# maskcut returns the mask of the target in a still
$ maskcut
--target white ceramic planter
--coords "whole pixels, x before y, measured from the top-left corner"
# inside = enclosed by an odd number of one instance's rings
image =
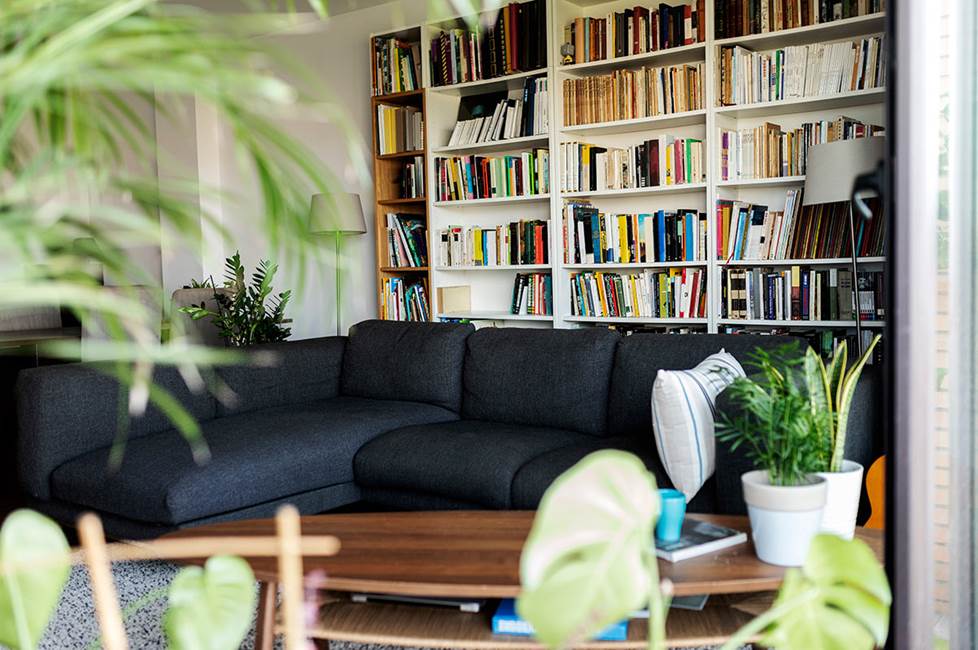
[[[767,470],[758,470],[742,474],[742,485],[752,531],[752,538],[758,558],[767,563],[782,566],[799,566],[803,564],[813,537],[819,532],[827,491],[827,483],[824,478],[813,475],[809,484],[789,487],[770,485]]]
[[[855,461],[844,460],[841,472],[819,472],[818,475],[824,478],[827,484],[827,494],[820,532],[833,534],[848,540],[853,538],[854,534],[864,472],[864,467]]]

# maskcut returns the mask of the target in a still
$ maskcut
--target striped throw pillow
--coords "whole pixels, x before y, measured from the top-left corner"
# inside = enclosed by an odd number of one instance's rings
[[[709,356],[694,368],[687,370],[659,370],[653,386],[651,402],[654,437],[659,456],[674,487],[684,493],[689,502],[715,470],[715,401],[717,396],[737,378],[745,376],[743,368],[732,355],[723,351]]]

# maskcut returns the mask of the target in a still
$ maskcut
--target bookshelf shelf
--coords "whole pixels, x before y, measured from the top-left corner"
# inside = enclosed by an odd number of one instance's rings
[[[851,258],[819,258],[815,259],[794,259],[772,260],[734,260],[718,262],[718,266],[725,267],[778,267],[801,266],[847,266],[851,264]],[[885,257],[874,256],[872,257],[858,257],[858,264],[881,264],[885,262]]]
[[[427,198],[423,197],[401,198],[384,199],[377,201],[378,204],[384,206],[392,206],[425,204]]]
[[[371,98],[373,103],[387,103],[392,104],[413,103],[421,98],[424,92],[423,90],[414,90],[397,93],[382,95],[376,95]]]
[[[821,41],[837,40],[879,33],[885,30],[885,13],[877,13],[868,15],[790,29],[715,40],[714,45],[719,46],[741,45],[756,51],[766,50]]]
[[[782,177],[764,178],[745,180],[718,181],[715,185],[719,188],[727,188],[736,189],[747,188],[776,187],[796,185],[803,185],[805,181],[804,175]]]
[[[603,317],[581,316],[568,316],[564,319],[569,322],[582,323],[607,324],[634,324],[657,325],[679,326],[696,325],[703,326],[708,324],[708,319],[704,318],[648,318],[626,317]]]
[[[553,321],[553,315],[540,315],[514,314],[506,312],[478,311],[464,312],[440,313],[436,316],[440,319],[493,320],[506,321]]]
[[[855,328],[856,324],[855,320],[752,320],[730,319],[718,319],[718,324],[725,326],[734,326],[780,328]],[[862,321],[861,325],[865,328],[881,328],[885,326],[885,321]]]
[[[522,87],[524,80],[528,77],[540,76],[548,74],[548,68],[539,68],[531,71],[519,72],[504,76],[449,85],[433,86],[428,90],[438,93],[466,96],[489,93],[504,90],[510,90]]]
[[[561,194],[562,198],[606,198],[623,197],[644,196],[660,194],[671,194],[702,191],[708,187],[705,183],[694,183],[690,184],[683,184],[636,188],[618,189],[584,192],[565,192]]]
[[[549,143],[549,135],[536,135],[524,137],[462,145],[440,147],[433,150],[435,154],[464,154],[469,153],[476,154],[486,152],[493,152],[527,148],[546,147]]]
[[[609,135],[658,130],[701,124],[705,124],[707,111],[703,109],[698,110],[633,119],[595,123],[562,127],[561,132],[566,135]]]
[[[550,271],[553,267],[548,264],[543,264],[539,265],[495,265],[473,266],[441,266],[435,268],[440,272],[480,272],[503,271]]]
[[[436,201],[434,205],[441,208],[450,207],[462,207],[473,208],[482,205],[497,205],[515,203],[522,203],[547,202],[550,198],[550,194],[542,194],[538,195],[521,196],[503,197],[498,197],[482,199],[472,199],[449,201]]]
[[[403,273],[427,273],[429,269],[427,266],[419,267],[397,267],[383,266],[378,268],[381,272],[394,274]]]
[[[743,105],[716,107],[715,114],[739,119],[808,112],[819,110],[826,110],[879,103],[884,100],[886,88],[875,88],[864,90],[837,94]]]
[[[661,262],[639,263],[612,263],[590,264],[564,264],[562,268],[570,270],[577,271],[583,270],[600,271],[604,269],[663,269],[689,267],[707,267],[709,263],[706,261],[681,261],[679,262]]]
[[[586,74],[598,73],[625,67],[637,66],[648,63],[657,66],[700,61],[704,60],[706,47],[705,42],[649,52],[576,64],[563,65],[557,69],[560,73],[572,76],[580,76]]]
[[[425,155],[425,149],[421,149],[419,150],[415,150],[396,152],[387,154],[377,155],[378,160],[394,160],[406,158],[411,158]]]

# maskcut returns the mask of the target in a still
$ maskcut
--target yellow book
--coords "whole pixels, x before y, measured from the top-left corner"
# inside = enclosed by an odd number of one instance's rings
[[[608,316],[610,313],[608,309],[608,304],[605,292],[604,274],[600,272],[595,274],[598,289],[598,293],[601,307],[601,312],[598,316]]]
[[[628,217],[625,215],[617,215],[618,225],[618,243],[621,263],[627,263],[631,262],[629,253],[627,232],[628,234]]]
[[[629,276],[629,283],[631,292],[632,312],[631,316],[641,317],[645,315],[641,312],[637,286],[638,284],[637,280],[635,276]]]
[[[484,262],[482,230],[481,228],[475,227],[473,230],[473,264],[476,266],[482,266]]]
[[[673,163],[674,151],[674,145],[670,144],[666,146],[665,163],[666,163],[665,178],[665,185],[672,185],[674,182]]]

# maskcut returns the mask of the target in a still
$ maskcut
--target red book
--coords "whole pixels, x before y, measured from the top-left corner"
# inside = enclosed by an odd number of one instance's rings
[[[544,250],[543,229],[543,225],[538,225],[533,228],[534,236],[534,245],[535,257],[534,264],[541,264],[545,263],[543,257]]]
[[[632,30],[633,36],[632,40],[631,51],[627,54],[636,54],[641,52],[640,45],[640,37],[641,31],[640,26],[641,22],[640,20],[642,8],[640,7],[635,7],[632,12]]]
[[[697,38],[698,42],[704,42],[706,39],[706,21],[705,0],[697,0]]]
[[[694,43],[692,22],[692,9],[691,5],[683,5],[683,23],[684,27],[683,32],[683,45],[689,45]]]
[[[694,271],[692,275],[692,287],[690,293],[691,298],[690,301],[690,311],[687,315],[690,317],[696,317],[698,314],[697,306],[699,302],[698,292],[699,290],[699,271]]]

